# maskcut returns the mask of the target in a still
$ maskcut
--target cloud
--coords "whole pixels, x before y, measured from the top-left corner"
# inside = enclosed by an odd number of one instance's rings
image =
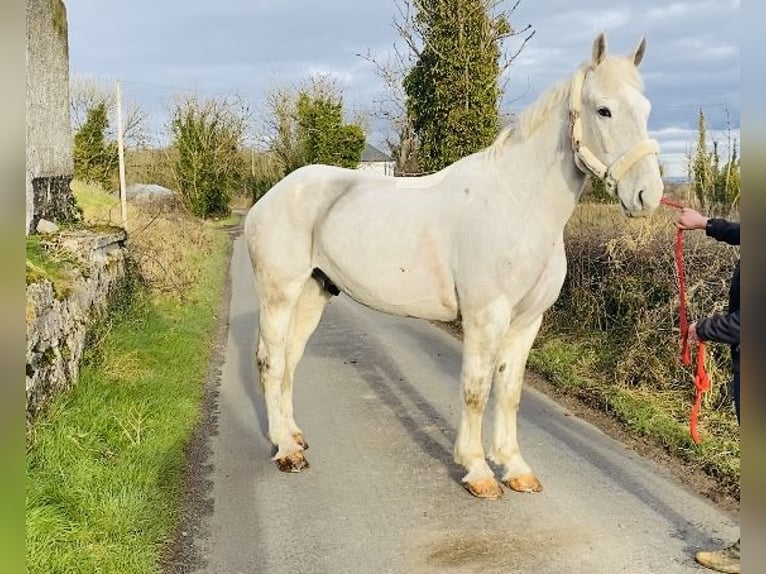
[[[654,7],[647,11],[646,18],[652,20],[660,20],[675,19],[683,17],[695,11],[699,5],[699,3],[672,3],[667,5]]]
[[[671,177],[687,177],[689,156],[696,149],[698,136],[697,129],[690,129],[678,126],[671,126],[658,130],[650,131],[650,137],[657,140],[661,149],[660,161],[665,167],[665,175]],[[740,133],[739,129],[732,129],[730,134],[727,130],[714,130],[707,130],[707,148],[709,152],[713,151],[713,141],[717,143],[719,156],[723,162],[728,161],[730,152],[730,143],[739,147]]]
[[[296,84],[312,70],[330,72],[344,84],[346,105],[358,109],[368,108],[387,93],[373,66],[356,55],[369,50],[382,61],[391,56],[398,38],[392,24],[397,8],[392,0],[330,0],[252,1],[226,0],[204,3],[175,0],[133,0],[128,10],[120,0],[67,0],[70,29],[71,68],[74,73],[125,80],[126,91],[162,119],[163,107],[174,91],[160,86],[243,94],[257,107],[273,85]],[[642,35],[647,37],[647,54],[641,67],[651,105],[650,131],[661,134],[669,153],[679,153],[686,136],[670,137],[663,130],[683,129],[694,136],[697,110],[703,108],[711,130],[722,130],[729,124],[738,129],[740,89],[739,0],[664,1],[584,0],[573,4],[570,0],[522,0],[510,21],[517,30],[529,24],[537,31],[507,72],[508,90],[503,104],[514,113],[526,107],[546,89],[568,75],[590,56],[592,40],[599,31],[607,32],[609,52],[632,53]],[[505,48],[510,54],[518,48],[520,38],[511,38]],[[384,126],[373,125],[378,142]],[[501,5],[508,8],[514,3],[508,0]]]

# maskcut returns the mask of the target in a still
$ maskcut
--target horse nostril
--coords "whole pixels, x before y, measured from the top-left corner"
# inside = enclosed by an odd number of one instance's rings
[[[638,194],[639,204],[642,209],[644,207],[644,203],[643,196],[644,190],[640,190]]]

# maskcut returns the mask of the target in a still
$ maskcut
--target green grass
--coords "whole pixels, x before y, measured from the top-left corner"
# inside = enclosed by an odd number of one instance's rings
[[[120,223],[121,219],[120,203],[119,198],[104,191],[100,185],[88,183],[78,180],[72,180],[70,186],[78,206],[82,209],[85,221],[89,223],[106,224],[110,224],[115,225]]]
[[[211,226],[218,229],[230,227],[238,225],[242,217],[240,214],[235,213],[231,213],[228,217],[219,219],[211,219],[209,222]]]
[[[613,363],[613,357],[604,357],[599,354],[609,347],[595,336],[589,339],[582,335],[575,338],[549,335],[540,337],[529,357],[529,368],[545,376],[555,386],[565,393],[579,397],[591,405],[612,415],[632,436],[641,437],[663,447],[670,453],[698,467],[717,479],[722,488],[737,498],[739,494],[740,462],[739,433],[735,418],[719,409],[703,404],[698,427],[703,441],[698,446],[690,439],[689,420],[693,390],[691,383],[687,392],[672,389],[661,393],[656,389],[633,388],[610,380],[605,366]]]
[[[57,297],[62,298],[66,296],[71,292],[73,285],[71,274],[78,264],[73,255],[62,250],[52,251],[46,246],[45,241],[39,234],[26,237],[26,285],[46,280],[51,282]]]
[[[51,244],[45,235],[32,235],[26,237],[26,285],[43,280],[48,280],[53,284],[56,294],[60,298],[64,297],[70,293],[72,288],[72,269],[82,267],[74,255],[63,249],[51,248]],[[119,217],[119,202],[111,195],[103,191],[98,185],[85,183],[77,180],[72,180],[71,187],[78,205],[83,211],[86,222],[96,222],[87,227],[91,230],[98,232],[111,232],[117,229],[114,225],[109,223],[109,209],[116,210],[116,217]]]
[[[204,260],[204,269],[196,285],[180,305],[176,299],[140,297],[133,309],[115,321],[107,336],[92,349],[98,357],[83,369],[74,390],[55,399],[44,416],[36,421],[27,449],[26,534],[27,571],[31,573],[152,573],[160,571],[160,561],[172,538],[176,522],[184,461],[184,449],[199,413],[210,348],[225,275],[227,237],[221,232],[216,233],[214,254]]]

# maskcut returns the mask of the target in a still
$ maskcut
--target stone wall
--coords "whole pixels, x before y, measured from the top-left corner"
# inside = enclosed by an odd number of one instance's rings
[[[62,0],[27,0],[26,5],[26,215],[25,229],[27,234],[35,232],[37,222],[42,218],[59,223],[66,223],[78,217],[73,196],[69,187],[73,171],[72,140],[69,97],[69,65],[68,32],[66,9]]]
[[[62,232],[50,238],[60,256],[63,252],[71,262],[71,276],[67,277],[65,295],[47,279],[29,284],[26,289],[26,405],[28,429],[31,418],[58,392],[67,389],[76,381],[85,349],[93,330],[110,310],[114,302],[125,295],[131,284],[125,248],[126,234],[120,230],[104,234],[83,230]]]

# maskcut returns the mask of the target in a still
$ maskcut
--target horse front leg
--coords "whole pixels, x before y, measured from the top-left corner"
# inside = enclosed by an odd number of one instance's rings
[[[501,336],[507,325],[508,311],[502,306],[498,309],[486,309],[481,313],[474,316],[463,317],[463,363],[461,377],[462,411],[454,451],[454,460],[468,471],[461,481],[465,488],[476,497],[495,499],[503,496],[503,490],[486,461],[484,449],[482,445],[482,420],[492,384],[492,374],[495,356],[500,343]]]
[[[493,445],[490,455],[492,461],[503,466],[504,470],[502,482],[513,490],[521,492],[541,492],[542,485],[522,457],[517,438],[517,417],[527,359],[532,345],[538,333],[542,320],[542,316],[522,328],[511,327],[505,337],[496,362],[495,377],[496,417],[495,421]]]

